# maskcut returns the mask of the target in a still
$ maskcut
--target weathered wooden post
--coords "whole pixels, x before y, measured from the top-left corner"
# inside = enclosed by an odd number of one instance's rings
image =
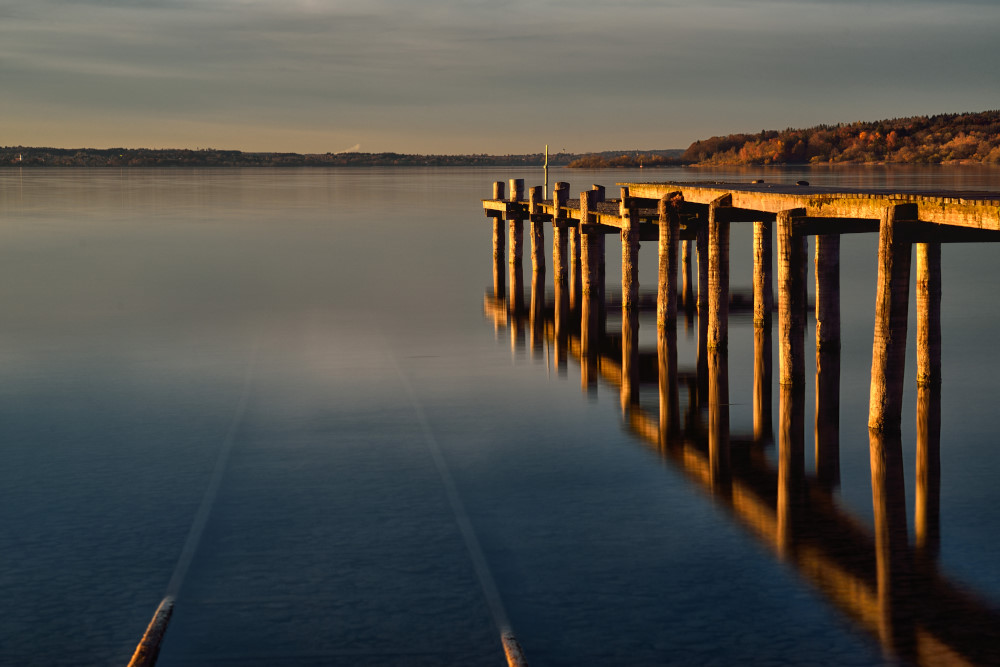
[[[804,383],[805,377],[804,342],[805,324],[804,290],[803,285],[806,256],[803,238],[794,233],[793,217],[805,215],[804,209],[780,211],[776,219],[778,255],[777,267],[779,298],[779,380],[781,385],[800,385]]]
[[[605,186],[597,184],[593,184],[592,189],[595,193],[594,203],[601,203],[606,201],[605,194]]]
[[[567,244],[568,240],[567,213],[564,207],[568,203],[569,183],[557,181],[554,185],[553,194],[554,211],[553,222],[553,272],[555,305],[554,309],[555,343],[555,363],[561,373],[565,373],[567,362],[569,323],[569,301],[567,259]]]
[[[726,349],[728,344],[729,276],[729,248],[730,224],[728,216],[722,209],[731,207],[732,195],[725,195],[715,200],[709,205],[708,218],[709,271],[708,282],[708,318],[709,322],[708,343],[709,349]]]
[[[840,352],[841,338],[840,313],[840,236],[836,234],[815,236],[815,307],[816,329],[816,389],[815,412],[815,455],[817,479],[828,491],[838,487],[840,478],[839,455]]]
[[[597,301],[600,295],[598,284],[599,276],[599,264],[603,263],[603,243],[599,244],[598,239],[603,240],[603,233],[590,224],[590,217],[595,203],[596,193],[592,190],[582,192],[580,196],[580,243],[582,279],[581,284],[581,360],[584,375],[582,380],[585,387],[593,387],[596,382],[596,358],[598,311],[599,307]]]
[[[491,211],[492,215],[493,229],[493,260],[494,298],[501,299],[506,296],[505,284],[506,280],[504,267],[506,262],[506,232],[503,217],[499,211]],[[493,183],[493,200],[504,200],[504,181],[498,181]]]
[[[520,211],[515,209],[508,214],[509,236],[509,251],[510,293],[509,297],[510,309],[513,314],[520,314],[523,310],[523,222],[524,216]],[[516,204],[523,201],[523,179],[510,179],[510,204]]]
[[[680,241],[681,257],[682,289],[682,304],[685,310],[689,312],[695,308],[692,275],[692,242],[689,240]]]
[[[639,234],[637,213],[629,198],[628,188],[622,187],[621,192],[620,215],[622,222],[620,236],[621,240],[622,332],[622,374],[620,390],[621,406],[624,414],[632,406],[638,403],[638,348],[639,320],[638,296],[639,288],[638,270]]]
[[[534,273],[545,273],[544,234],[544,229],[541,208],[541,204],[544,199],[543,186],[534,186],[529,191],[529,211],[532,265]]]
[[[755,221],[753,243],[754,271],[753,277],[754,293],[754,376],[753,399],[754,439],[758,442],[767,442],[773,437],[772,416],[772,331],[773,295],[772,226],[769,221]]]
[[[940,243],[922,243],[916,247],[917,359],[917,382],[918,386],[917,419],[915,524],[915,544],[918,555],[927,560],[936,560],[940,547],[940,448],[941,402],[941,255]]]
[[[909,281],[911,254],[911,243],[897,234],[899,221],[916,219],[916,209],[913,204],[889,206],[882,213],[879,237],[879,264],[872,362],[869,420],[869,429],[899,431],[900,425],[904,374]]]
[[[680,424],[677,357],[677,247],[679,240],[679,211],[684,199],[679,192],[662,196],[658,206],[658,281],[657,304],[657,343],[658,363],[660,444],[665,446],[679,432]]]
[[[697,300],[698,328],[696,370],[698,404],[703,405],[708,399],[708,351],[709,307],[709,277],[708,223],[707,211],[698,214],[696,240],[696,248],[698,263],[698,287]]]
[[[910,653],[915,636],[905,587],[912,569],[909,559],[900,427],[904,372],[911,245],[900,233],[899,221],[916,220],[916,206],[907,204],[887,207],[882,213],[879,236],[878,277],[872,363],[869,419],[870,459],[875,527],[880,628],[883,643],[906,657]]]

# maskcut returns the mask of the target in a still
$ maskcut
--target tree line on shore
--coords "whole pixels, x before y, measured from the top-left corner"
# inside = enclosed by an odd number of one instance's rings
[[[1000,109],[985,112],[906,117],[879,121],[820,125],[804,129],[769,130],[712,137],[694,142],[686,149],[578,154],[560,152],[549,156],[549,165],[579,168],[758,165],[858,163],[936,163],[963,162],[1000,164]],[[543,153],[503,155],[472,154],[460,155],[426,155],[391,153],[323,153],[313,154],[250,152],[211,149],[67,149],[0,146],[0,165],[30,166],[121,167],[209,166],[220,167],[302,167],[325,166],[365,167],[396,166],[541,166],[546,161]]]

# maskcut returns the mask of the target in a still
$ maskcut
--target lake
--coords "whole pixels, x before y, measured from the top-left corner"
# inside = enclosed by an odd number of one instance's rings
[[[158,665],[503,665],[499,623],[507,620],[531,665],[882,665],[900,660],[809,578],[627,426],[615,387],[582,390],[579,363],[555,369],[549,347],[532,353],[484,315],[484,295],[492,292],[491,232],[481,207],[494,181],[518,178],[541,185],[541,169],[404,169],[0,170],[0,553],[0,584],[9,610],[0,617],[0,663],[15,665],[126,665],[163,595],[177,595]],[[995,610],[1000,606],[1000,460],[992,418],[998,396],[1000,310],[989,304],[1000,291],[999,246],[949,243],[943,247],[940,538],[937,566],[947,580]],[[870,533],[873,519],[867,416],[874,315],[877,235],[842,237],[842,342],[838,508]],[[552,170],[550,181],[569,181],[571,197],[597,183],[667,180],[771,181],[870,187],[1000,191],[1000,169],[980,167],[872,167],[700,170]],[[728,326],[731,432],[752,433],[753,323],[735,315]],[[902,438],[911,540],[914,512],[916,417],[913,287]],[[752,226],[733,223],[730,255],[733,289],[752,286]],[[813,330],[807,324],[806,470],[813,470]],[[643,243],[639,285],[656,290],[656,243]],[[697,325],[678,329],[679,365],[694,367]],[[607,291],[620,290],[620,250],[613,235],[607,241]],[[655,318],[642,316],[639,341],[655,350]],[[776,444],[763,455],[777,461]]]

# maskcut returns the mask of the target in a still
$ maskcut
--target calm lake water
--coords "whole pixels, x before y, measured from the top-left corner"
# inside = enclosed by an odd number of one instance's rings
[[[895,665],[877,639],[679,469],[640,440],[623,422],[617,389],[601,383],[595,393],[583,392],[577,363],[558,374],[548,351],[538,355],[515,345],[484,316],[483,297],[492,288],[491,227],[480,206],[493,181],[519,177],[540,185],[540,169],[175,170],[4,170],[0,172],[0,580],[6,611],[0,617],[0,663],[12,665],[125,665],[165,592],[178,600],[158,665],[503,665],[497,618],[507,617],[531,665]],[[950,244],[943,247],[940,572],[991,608],[1000,608],[1000,457],[996,435],[999,245]],[[874,312],[877,235],[856,234],[842,240],[842,353],[838,506],[870,533],[873,521],[867,416]],[[632,180],[769,180],[852,186],[1000,190],[1000,169],[966,168],[874,168],[574,172],[555,169],[549,179],[570,181],[572,192]],[[749,317],[730,321],[729,376],[732,432],[752,433],[753,327]],[[914,309],[912,305],[902,437],[911,537],[915,480]],[[732,224],[732,288],[752,286],[751,225]],[[656,243],[643,243],[639,275],[644,290],[656,288]],[[694,366],[696,326],[678,333],[681,369]],[[608,293],[619,286],[619,242],[608,237]],[[806,392],[806,469],[813,470],[812,381]],[[640,340],[655,349],[655,321],[642,319]]]

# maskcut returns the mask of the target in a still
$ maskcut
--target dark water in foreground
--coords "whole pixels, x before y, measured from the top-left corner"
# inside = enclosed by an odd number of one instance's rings
[[[458,497],[512,628],[532,665],[773,664],[893,664],[875,639],[708,494],[625,428],[616,389],[601,384],[595,395],[581,392],[580,368],[571,361],[564,377],[552,368],[549,349],[538,355],[512,345],[483,315],[483,294],[491,284],[490,228],[479,203],[495,180],[542,181],[532,170],[404,170],[0,171],[0,588],[7,604],[0,618],[0,664],[124,665],[171,581],[186,543],[193,547],[159,665],[502,665],[504,660],[491,602],[455,514]],[[997,292],[996,245],[950,245],[943,247],[940,571],[995,609],[1000,606],[1000,460],[995,444]],[[877,238],[858,234],[843,239],[839,506],[870,531],[872,516],[867,420]],[[621,180],[767,179],[871,187],[928,187],[1000,191],[997,169],[869,169],[756,171],[554,172],[551,180],[569,180],[572,192]],[[752,432],[753,328],[748,318],[730,321],[729,379],[732,432]],[[915,385],[912,310],[902,438],[910,525],[913,521]],[[732,225],[731,273],[734,288],[751,286],[750,227]],[[640,283],[655,286],[655,242],[642,247]],[[812,383],[806,392],[806,469],[812,470]],[[679,332],[680,367],[694,364],[694,333]],[[608,238],[608,291],[618,285],[618,243]],[[644,318],[639,340],[655,345],[655,323]],[[208,488],[204,532],[190,536]]]

